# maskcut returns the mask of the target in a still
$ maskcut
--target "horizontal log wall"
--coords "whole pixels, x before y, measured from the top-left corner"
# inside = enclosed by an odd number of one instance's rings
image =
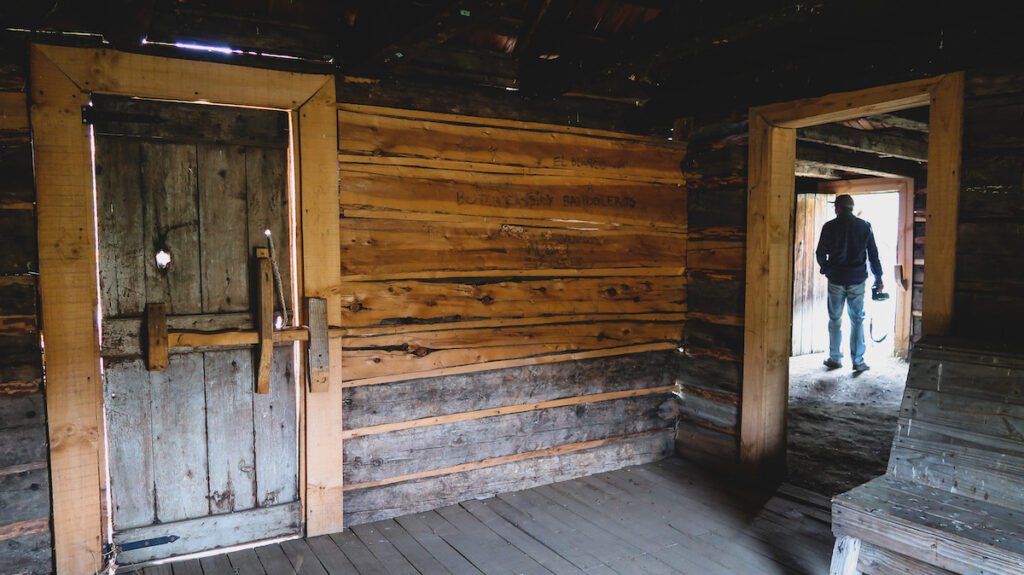
[[[679,165],[685,152],[681,144],[630,135],[518,122],[343,104],[339,106],[339,162],[341,177],[342,280],[333,290],[343,301],[343,343],[346,524],[351,525],[422,510],[465,499],[654,460],[672,453],[673,381],[665,369],[681,343],[686,309],[687,195]]]
[[[1020,327],[1024,319],[1024,78],[1018,70],[1013,73],[977,73],[969,76],[965,106],[960,220],[958,232],[954,328],[956,335],[972,338],[1019,341],[1023,338]]]
[[[0,92],[0,202],[0,559],[3,573],[43,574],[52,572],[49,475],[45,400],[42,391],[42,374],[38,327],[34,185],[26,94],[22,90],[24,81],[4,81],[4,89],[15,90]],[[3,76],[19,70],[18,65],[4,66]],[[4,80],[23,79],[20,73]]]
[[[736,458],[739,417],[739,398],[742,374],[746,207],[747,191],[747,122],[727,119],[699,123],[692,132],[684,165],[688,202],[687,284],[688,310],[683,357],[676,358],[673,371],[683,396],[677,443],[679,454],[715,466],[730,467]]]

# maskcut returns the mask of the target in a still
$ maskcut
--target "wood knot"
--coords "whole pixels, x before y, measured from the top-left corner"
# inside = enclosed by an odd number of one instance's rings
[[[488,306],[493,304],[494,300],[494,299],[491,295],[486,295],[478,299],[483,304]]]
[[[348,308],[351,312],[356,313],[364,309],[364,306],[359,302],[355,302],[348,306]]]

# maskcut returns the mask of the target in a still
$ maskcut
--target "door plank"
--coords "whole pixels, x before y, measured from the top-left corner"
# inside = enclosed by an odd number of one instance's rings
[[[200,256],[202,281],[202,308],[205,313],[243,311],[249,310],[248,258],[249,252],[246,221],[246,169],[244,148],[222,145],[198,145],[197,150],[199,205]]]
[[[101,298],[105,317],[141,314],[146,302],[144,271],[143,210],[140,179],[139,146],[137,142],[99,136],[96,140],[96,171],[98,198],[99,239],[100,251]]]
[[[141,359],[110,363],[106,367],[105,401],[107,415],[108,441],[110,453],[110,479],[114,510],[113,516],[114,528],[118,530],[152,524],[155,516],[154,481],[151,418],[151,400],[147,372]]]
[[[157,520],[164,523],[202,516],[209,513],[206,438],[206,408],[204,396],[203,361],[201,354],[171,355],[167,371],[150,373],[156,508]]]
[[[275,255],[282,278],[282,286],[286,301],[291,303],[291,285],[289,273],[291,262],[291,253],[288,229],[289,213],[287,179],[287,161],[285,149],[248,148],[245,153],[246,196],[248,219],[248,237],[249,253],[256,247],[266,247],[267,241],[263,231],[270,228],[275,248]],[[294,318],[295,312],[289,303],[289,318]],[[275,294],[275,306],[279,307],[279,296]]]
[[[254,410],[253,416],[255,432],[257,504],[263,506],[294,501],[298,498],[297,489],[298,466],[297,455],[296,398],[292,347],[275,348],[272,366],[270,394],[253,394]]]
[[[207,427],[210,509],[213,514],[255,508],[256,471],[253,432],[252,352],[246,350],[210,352],[203,354],[206,383]]]
[[[200,260],[195,146],[183,145],[142,143],[140,147],[144,209],[146,300],[152,303],[167,303],[169,314],[201,313],[200,282]],[[162,250],[171,255],[170,265],[164,270],[156,266],[156,254]]]

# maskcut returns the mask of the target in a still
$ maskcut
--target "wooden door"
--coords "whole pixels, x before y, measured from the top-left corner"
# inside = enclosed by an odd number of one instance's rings
[[[254,347],[172,348],[165,371],[149,371],[141,350],[146,304],[163,303],[171,330],[219,331],[254,328],[250,264],[255,248],[268,246],[264,230],[271,230],[283,279],[284,301],[290,301],[287,172],[288,123],[283,112],[97,97],[89,113],[94,125],[97,181],[105,409],[114,540],[118,564],[128,564],[297,533],[301,528],[298,482],[296,379],[291,344],[274,348],[270,393],[254,394]]]
[[[819,271],[815,254],[822,227],[830,216],[832,195],[823,193],[798,194],[796,198],[795,223],[793,311],[791,356],[824,352],[828,350],[827,280]]]

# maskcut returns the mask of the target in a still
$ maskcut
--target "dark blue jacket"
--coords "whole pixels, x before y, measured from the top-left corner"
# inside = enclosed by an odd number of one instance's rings
[[[848,286],[864,283],[868,277],[866,261],[870,262],[872,272],[875,277],[876,282],[881,280],[882,272],[876,244],[870,224],[848,212],[842,212],[834,219],[824,224],[816,251],[817,260],[823,273],[831,283]]]

